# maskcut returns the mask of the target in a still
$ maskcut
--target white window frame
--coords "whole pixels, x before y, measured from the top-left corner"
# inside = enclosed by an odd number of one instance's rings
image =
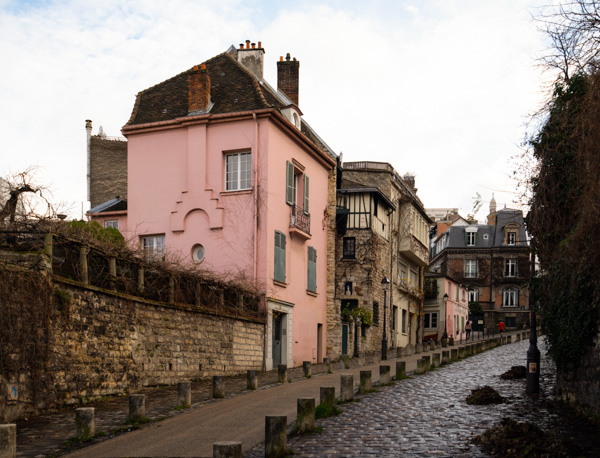
[[[467,242],[466,245],[469,246],[475,246],[476,244],[476,232],[467,232],[466,235]]]
[[[165,234],[158,234],[160,235],[142,236],[141,239],[141,244],[143,255],[146,260],[160,260],[164,259],[165,253]]]
[[[519,297],[519,289],[512,287],[510,288],[505,288],[502,292],[502,307],[518,307]]]
[[[505,260],[505,277],[516,277],[517,275],[517,260],[513,258],[510,258]]]
[[[507,233],[507,245],[516,245],[516,239],[517,239],[516,235],[517,235],[515,231],[510,231],[508,232]]]
[[[104,227],[107,228],[113,228],[118,230],[119,228],[119,220],[117,219],[115,220],[105,220],[104,223]]]
[[[438,325],[439,321],[438,316],[438,312],[427,312],[425,313],[424,324],[424,329],[438,329]],[[426,326],[427,320],[429,325],[430,326]]]
[[[224,179],[225,187],[225,191],[238,191],[251,189],[252,181],[252,163],[251,152],[245,151],[247,152],[229,153],[225,154],[225,175]]]
[[[477,276],[477,260],[465,260],[464,270],[464,274],[465,278],[476,278]]]
[[[468,302],[477,302],[479,299],[479,290],[474,288],[468,290]]]

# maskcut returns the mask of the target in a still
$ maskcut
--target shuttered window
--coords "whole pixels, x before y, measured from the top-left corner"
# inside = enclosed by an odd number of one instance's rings
[[[312,292],[316,292],[316,251],[313,247],[309,246],[308,249],[307,285],[307,290]]]
[[[305,214],[309,214],[309,177],[306,175],[304,175],[304,212]]]
[[[286,279],[286,238],[284,234],[278,231],[275,231],[275,238],[274,271],[274,280],[285,283]]]
[[[286,200],[287,204],[292,205],[296,204],[294,199],[295,193],[294,166],[292,162],[288,161],[286,163]]]

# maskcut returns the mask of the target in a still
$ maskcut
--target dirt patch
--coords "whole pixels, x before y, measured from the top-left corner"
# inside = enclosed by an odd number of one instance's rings
[[[509,380],[518,379],[522,379],[526,378],[526,367],[524,366],[512,366],[511,369],[500,376],[502,379]]]
[[[466,400],[468,404],[473,405],[480,405],[499,404],[505,401],[503,397],[495,390],[491,387],[487,385],[476,389],[472,391],[471,395],[467,396]]]
[[[510,458],[533,457],[554,457],[558,458],[583,456],[575,443],[561,437],[557,434],[545,432],[532,423],[521,423],[509,418],[504,418],[499,424],[473,439],[473,443],[477,444],[486,452],[494,456],[500,456]]]

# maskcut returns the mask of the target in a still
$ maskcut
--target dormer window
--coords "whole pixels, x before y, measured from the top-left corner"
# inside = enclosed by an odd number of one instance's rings
[[[466,229],[465,227],[465,231],[466,239],[465,237],[466,246],[476,246],[477,227],[467,227]]]
[[[507,245],[516,245],[516,232],[512,231],[511,231],[507,233]]]
[[[289,106],[282,109],[281,110],[282,113],[286,118],[289,121],[299,130],[301,129],[301,117],[302,113],[298,111],[298,109],[294,106]]]

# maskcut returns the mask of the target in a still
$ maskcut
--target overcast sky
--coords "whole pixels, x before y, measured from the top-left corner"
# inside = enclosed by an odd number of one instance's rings
[[[254,0],[86,1],[0,1],[0,93],[1,175],[39,165],[38,180],[52,188],[54,200],[68,202],[71,217],[80,217],[82,206],[87,211],[85,119],[92,119],[94,135],[102,125],[107,136],[118,136],[131,113],[136,93],[188,69],[248,39],[265,47],[265,78],[276,87],[276,61],[288,52],[300,61],[300,106],[305,118],[336,153],[343,153],[344,161],[383,161],[391,163],[400,174],[415,173],[418,194],[426,207],[458,207],[464,216],[472,211],[473,197],[480,192],[485,206],[477,215],[483,221],[493,191],[499,207],[515,207],[514,163],[509,159],[520,153],[529,115],[540,107],[542,99],[542,75],[535,62],[546,46],[531,17],[542,0],[349,0],[274,2]]]

